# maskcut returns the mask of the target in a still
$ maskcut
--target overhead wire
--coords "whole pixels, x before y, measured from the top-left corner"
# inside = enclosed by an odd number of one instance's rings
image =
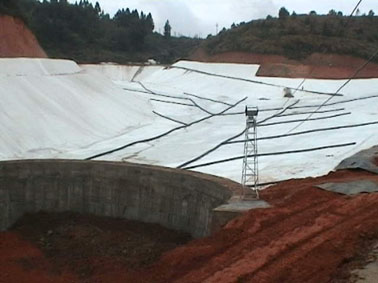
[[[293,94],[293,95],[303,86],[307,79],[308,78],[304,78],[295,90]],[[354,8],[349,17],[352,17],[358,8],[362,1],[363,0],[359,0],[359,1]],[[315,67],[313,66],[310,73],[309,72],[308,77],[309,79],[315,70]]]
[[[359,1],[355,7],[350,15],[351,18],[357,10],[360,5],[362,1],[363,0],[359,0]]]
[[[341,85],[335,93],[335,95],[336,95],[358,75],[378,54],[378,48],[373,55],[363,64],[359,67],[353,75],[353,76],[348,79],[343,85]],[[315,113],[310,113],[308,117],[303,121],[296,126],[287,133],[290,133],[302,125],[310,119],[311,119],[314,114]],[[331,96],[325,100],[314,112],[316,112],[319,110],[331,100],[334,96]]]
[[[371,57],[355,71],[355,72],[344,84],[340,86],[334,94],[328,98],[317,108],[315,112],[319,110],[330,101],[333,97],[338,95],[341,90],[347,85],[355,78],[356,78],[359,73],[378,55],[378,48]],[[295,130],[306,122],[310,120],[314,114],[315,113],[311,113],[306,119],[297,125],[287,133],[290,133]],[[350,15],[350,17],[352,17],[362,2],[362,0],[359,0],[358,2],[352,11]]]

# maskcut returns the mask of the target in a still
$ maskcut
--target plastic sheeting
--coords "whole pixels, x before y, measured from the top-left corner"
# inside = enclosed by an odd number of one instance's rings
[[[350,195],[355,195],[363,193],[373,193],[378,192],[378,183],[367,180],[361,180],[357,181],[342,183],[327,183],[315,186],[317,187],[325,190],[330,191],[341,194]]]
[[[336,168],[336,170],[349,169],[360,169],[368,171],[373,173],[378,174],[378,166],[376,165],[374,160],[378,157],[378,146],[375,146],[371,148],[360,152],[359,152],[352,156],[342,161]]]

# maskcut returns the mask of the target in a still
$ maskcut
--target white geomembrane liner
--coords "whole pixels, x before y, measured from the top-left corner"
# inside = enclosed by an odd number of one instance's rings
[[[259,153],[273,153],[352,143],[356,145],[290,154],[264,156],[259,159],[261,183],[326,174],[347,157],[361,150],[378,144],[378,124],[354,127],[361,124],[378,122],[378,79],[367,79],[353,80],[341,92],[343,96],[332,98],[325,107],[317,108],[330,96],[313,92],[335,92],[346,80],[306,80],[302,90],[295,92],[292,99],[284,98],[283,87],[297,87],[303,79],[255,77],[259,65],[205,63],[181,61],[171,66],[123,66],[112,64],[86,65],[79,66],[73,61],[41,59],[0,59],[0,105],[2,110],[0,114],[0,159],[49,158],[87,158],[125,146],[122,150],[100,156],[96,160],[117,160],[176,167],[210,151],[212,152],[186,166],[196,166],[243,155],[243,143],[220,144],[243,131],[245,124],[244,105],[257,106],[262,110],[257,121],[267,120],[258,127],[258,137],[265,138],[258,142]],[[240,182],[242,161],[239,159],[209,166],[199,167],[194,170],[230,178]],[[316,110],[310,120],[302,124],[298,124]],[[227,109],[232,108],[223,115],[211,116]],[[231,107],[246,96],[246,101]],[[239,136],[232,141],[242,141],[244,136]],[[174,130],[167,135],[154,139],[170,130]],[[282,116],[274,116],[281,112]]]
[[[0,76],[38,76],[43,75],[48,76],[57,75],[72,74],[79,73],[81,70],[79,66],[75,62],[68,60],[36,58],[0,58]]]

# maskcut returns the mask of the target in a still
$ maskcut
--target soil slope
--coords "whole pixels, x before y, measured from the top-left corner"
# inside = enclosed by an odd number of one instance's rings
[[[32,33],[24,24],[21,20],[8,16],[0,15],[0,57],[25,57],[46,58],[47,56],[43,49],[40,46],[34,35]]]
[[[273,55],[257,54],[241,52],[228,52],[212,55],[208,55],[203,49],[199,49],[191,55],[190,60],[205,62],[230,63],[253,64],[257,64],[261,65],[257,73],[258,76],[271,77],[304,78],[329,79],[346,79],[355,75],[356,70],[364,64],[366,60],[350,56],[333,54],[323,54],[315,53],[307,58],[300,61],[292,60],[280,55]],[[370,63],[367,67],[358,74],[356,78],[378,78],[378,64]]]
[[[133,240],[128,241],[130,234],[125,233],[126,229],[116,222],[108,221],[101,225],[102,220],[88,219],[81,221],[71,217],[71,224],[57,225],[59,218],[52,221],[53,226],[46,226],[44,217],[37,216],[38,221],[28,218],[19,224],[18,228],[6,233],[0,233],[0,282],[162,282],[220,282],[350,282],[350,271],[364,264],[370,248],[376,244],[378,239],[378,194],[363,194],[351,197],[324,191],[313,186],[326,182],[341,182],[364,179],[378,182],[378,175],[358,170],[352,171],[339,171],[323,177],[288,181],[262,191],[261,196],[273,206],[271,208],[252,210],[228,223],[222,230],[210,237],[193,241],[164,254],[159,261],[151,265],[134,264],[136,259],[146,260],[149,264],[151,258],[156,258],[156,253],[150,246],[134,236]],[[164,232],[147,228],[146,233],[161,242],[168,237]],[[122,253],[126,246],[133,253],[122,259]],[[133,245],[141,248],[137,252]],[[163,243],[165,247],[173,244]]]
[[[195,241],[188,245],[177,249],[165,255],[153,271],[159,270],[160,280],[155,282],[211,282],[316,282],[343,281],[349,277],[349,269],[362,260],[361,254],[378,238],[378,194],[363,194],[352,197],[340,195],[315,188],[314,185],[326,182],[336,182],[363,179],[378,180],[378,176],[362,171],[339,171],[324,177],[289,181],[270,188],[261,193],[262,197],[271,204],[274,208],[253,210],[230,222],[223,230],[209,238]]]

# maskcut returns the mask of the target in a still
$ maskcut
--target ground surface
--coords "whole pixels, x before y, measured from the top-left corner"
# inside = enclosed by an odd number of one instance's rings
[[[208,238],[193,241],[166,253],[155,263],[147,265],[157,257],[157,253],[147,253],[151,238],[161,241],[167,237],[163,232],[148,228],[149,235],[127,241],[129,235],[135,235],[144,228],[126,228],[117,222],[98,220],[91,218],[71,218],[70,222],[66,222],[60,217],[40,215],[30,216],[19,223],[18,227],[9,232],[0,234],[0,282],[181,282],[328,282],[351,282],[350,272],[369,263],[369,251],[378,241],[378,194],[363,194],[351,197],[337,194],[318,189],[313,186],[326,182],[338,182],[364,179],[378,181],[378,176],[364,171],[355,170],[336,172],[324,177],[288,181],[265,190],[261,194],[262,198],[271,204],[273,208],[253,210],[230,222],[219,232]],[[159,243],[165,248],[171,248],[177,244],[177,238],[169,236],[173,243]],[[122,255],[126,245],[127,252],[131,252],[132,258]],[[149,240],[143,243],[143,237]],[[132,249],[137,246],[143,249]],[[183,242],[180,235],[179,242]]]
[[[54,214],[38,213],[24,216],[10,232],[0,234],[0,249],[1,253],[0,282],[98,282],[101,276],[101,282],[114,282],[119,275],[116,269],[120,268],[124,272],[129,269],[138,269],[146,266],[157,260],[161,254],[186,242],[191,238],[186,234],[169,230],[158,225],[101,217],[87,216],[70,213],[60,213]]]
[[[368,251],[378,236],[378,194],[363,194],[352,198],[316,189],[313,185],[322,183],[362,179],[378,180],[378,176],[361,171],[340,171],[325,177],[285,182],[262,192],[262,198],[272,204],[274,208],[254,210],[231,222],[219,233],[209,238],[193,242],[165,255],[159,263],[161,277],[170,278],[172,282],[337,282],[349,282],[349,271],[362,264]],[[164,274],[164,266],[176,268],[166,269]]]
[[[366,264],[361,265],[357,269],[352,272],[352,276],[351,281],[354,283],[374,283],[378,281],[378,240],[377,242],[372,248],[365,259]]]

